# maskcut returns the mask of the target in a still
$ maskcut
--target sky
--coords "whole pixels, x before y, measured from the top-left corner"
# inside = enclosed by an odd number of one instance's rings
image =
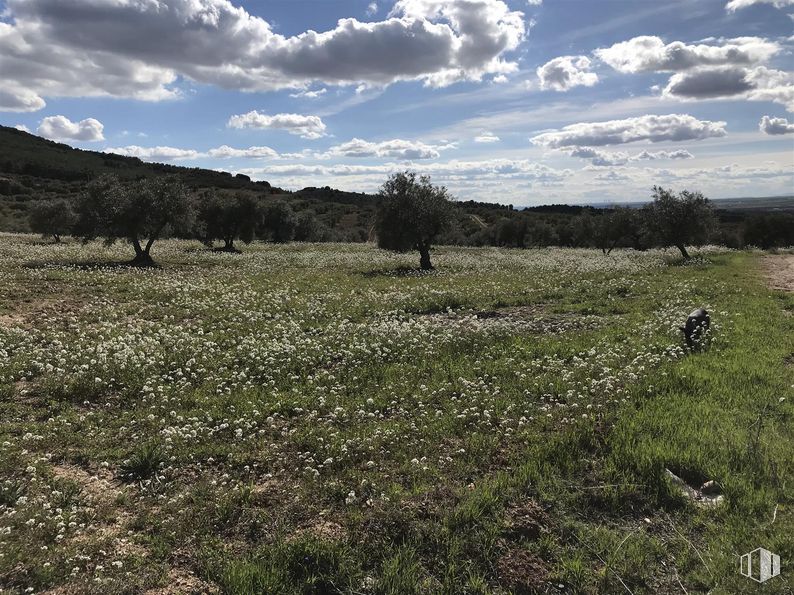
[[[653,185],[700,191],[713,198],[794,194],[794,0],[0,0],[0,122],[77,147],[137,156],[144,160],[231,171],[290,190],[325,185],[349,191],[375,192],[390,173],[413,169],[448,187],[457,198],[526,206],[553,203],[618,203],[648,199]]]

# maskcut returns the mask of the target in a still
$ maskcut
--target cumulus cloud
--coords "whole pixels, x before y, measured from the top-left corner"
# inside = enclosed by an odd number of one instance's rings
[[[578,123],[566,126],[560,130],[540,134],[530,139],[533,144],[553,148],[581,146],[587,147],[622,144],[640,141],[658,142],[665,141],[685,141],[724,136],[726,123],[721,121],[709,121],[699,120],[690,115],[672,114],[663,116],[649,115],[612,121],[589,123]]]
[[[673,73],[662,92],[665,97],[683,99],[712,99],[733,97],[761,101],[772,101],[785,105],[788,110],[794,111],[794,79],[793,74],[768,68],[762,65],[784,49],[778,42],[756,37],[743,37],[730,39],[708,40],[709,43],[688,44],[678,41],[666,44],[657,36],[641,36],[603,48],[595,50],[594,55],[621,73],[668,72]]]
[[[385,20],[367,23],[351,18],[340,19],[334,28],[323,32],[309,30],[289,37],[273,32],[270,23],[225,0],[5,0],[5,22],[0,22],[0,77],[6,88],[20,88],[38,97],[105,95],[156,100],[177,96],[174,85],[180,76],[202,83],[246,91],[305,88],[314,81],[332,85],[366,84],[380,87],[402,80],[420,80],[435,87],[514,71],[518,66],[505,55],[517,48],[525,36],[524,14],[510,9],[504,0],[398,0]],[[37,101],[31,97],[21,104],[31,110]],[[10,103],[18,110],[19,98]]]
[[[590,160],[592,165],[597,166],[612,166],[625,165],[629,160],[629,154],[621,152],[607,152],[590,147],[575,147],[568,151],[569,156]]]
[[[208,157],[224,159],[234,158],[261,159],[265,158],[276,159],[280,155],[273,149],[266,146],[254,146],[244,149],[239,149],[231,147],[226,144],[216,148],[210,149],[207,153]]]
[[[700,70],[673,75],[663,93],[668,96],[700,99],[705,98],[725,97],[742,94],[752,89],[753,85],[747,80],[747,71],[742,68],[728,67],[724,68]]]
[[[784,105],[788,111],[794,111],[794,74],[759,66],[751,69],[729,67],[709,69],[700,69],[673,75],[663,91],[664,96],[683,99],[741,98],[757,101],[771,101]]]
[[[483,132],[474,138],[474,142],[479,143],[491,143],[500,142],[501,138],[490,132]]]
[[[566,91],[577,86],[594,86],[598,81],[597,73],[589,72],[591,62],[586,56],[560,56],[537,68],[537,75],[540,81],[540,87],[545,90]]]
[[[104,140],[103,131],[104,127],[102,123],[93,118],[88,118],[77,122],[73,122],[64,116],[60,115],[46,117],[42,120],[37,131],[39,135],[52,140],[63,141],[79,141],[94,142]]]
[[[288,113],[272,115],[262,114],[254,110],[245,114],[235,115],[230,118],[227,125],[232,128],[242,129],[246,128],[263,129],[279,129],[306,139],[318,139],[326,135],[326,126],[320,117]]]
[[[31,132],[29,128],[26,125],[22,124],[18,124],[14,126],[14,128],[20,131],[26,132],[29,133]]]
[[[0,111],[35,111],[45,106],[44,96],[70,97],[97,96],[131,97],[143,100],[159,100],[177,97],[177,91],[167,87],[177,79],[173,70],[109,51],[98,53],[59,42],[51,37],[50,29],[36,19],[16,15],[16,8],[33,8],[34,2],[27,4],[19,0],[6,2],[6,16],[16,17],[13,23],[0,22],[0,78],[3,82],[3,89],[0,93]]]
[[[756,37],[745,37],[723,40],[717,45],[701,44],[688,44],[678,41],[665,44],[661,38],[654,36],[639,36],[623,42],[617,43],[610,47],[597,49],[593,52],[598,58],[616,70],[623,73],[656,72],[676,72],[689,70],[703,66],[730,66],[755,65],[765,62],[781,50],[779,43]]]
[[[25,89],[19,89],[9,86],[0,90],[0,111],[19,112],[28,112],[37,111],[45,107],[46,103],[42,98],[32,91]],[[3,60],[0,56],[0,62]],[[0,23],[1,28],[3,23]]]
[[[609,152],[591,147],[575,147],[565,152],[571,156],[590,160],[591,165],[598,167],[615,166],[622,166],[634,162],[653,160],[667,160],[690,159],[694,156],[688,151],[683,149],[672,151],[660,151],[652,152],[645,150],[633,155],[625,152]]]
[[[759,130],[769,135],[781,135],[794,133],[794,122],[790,123],[786,118],[771,118],[765,115],[762,118],[759,123]]]
[[[440,157],[440,151],[454,147],[454,145],[429,145],[421,142],[396,139],[375,143],[355,138],[350,141],[333,147],[326,153],[326,157],[336,156],[341,157],[369,157],[390,158],[404,160],[419,160],[434,159]]]
[[[190,149],[183,149],[166,146],[144,147],[133,145],[123,147],[109,148],[104,149],[103,152],[139,158],[145,161],[166,161],[190,159],[194,159],[202,156],[200,152]]]
[[[378,7],[377,3],[373,1],[368,4],[366,11],[367,16],[371,16],[375,15],[378,11]]]
[[[560,170],[529,160],[494,159],[478,161],[464,161],[454,160],[421,165],[423,172],[437,177],[441,180],[458,180],[466,178],[511,178],[522,179],[540,183],[551,183],[560,182],[574,173],[570,169]],[[355,165],[343,164],[321,165],[300,164],[276,165],[260,168],[242,169],[242,173],[255,176],[291,175],[304,176],[358,176],[369,175],[384,176],[394,172],[404,170],[407,165],[403,162],[378,165]]]
[[[123,146],[125,147],[107,148],[103,152],[128,156],[137,157],[145,161],[164,161],[189,160],[205,158],[224,159],[265,159],[300,158],[304,155],[296,154],[289,154],[281,155],[272,148],[265,146],[254,146],[246,148],[235,148],[225,145],[210,149],[204,152],[192,149],[185,149],[167,146],[143,147],[136,145]]]
[[[683,149],[672,151],[659,151],[655,152],[643,151],[632,157],[632,160],[668,160],[691,159],[695,157],[687,150]]]
[[[794,5],[794,0],[730,0],[725,7],[727,11],[731,12],[757,4],[764,4],[771,5],[777,8],[785,8],[783,7]]]

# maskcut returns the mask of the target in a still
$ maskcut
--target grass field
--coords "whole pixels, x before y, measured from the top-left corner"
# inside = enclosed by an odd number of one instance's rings
[[[794,297],[766,287],[758,254],[703,249],[685,266],[670,253],[618,251],[607,257],[591,250],[438,249],[430,275],[415,272],[417,256],[385,253],[365,244],[250,246],[242,256],[207,253],[197,242],[159,242],[152,252],[163,268],[137,271],[111,264],[131,257],[127,245],[45,245],[32,236],[2,235],[0,250],[0,593],[482,593],[585,592],[629,593],[762,592],[758,585],[738,573],[738,556],[761,545],[781,556],[783,573],[762,587],[764,593],[794,593],[794,406]],[[697,305],[712,313],[712,335],[702,350],[686,352],[678,326]],[[713,507],[691,502],[668,480],[667,468],[696,488],[709,479],[718,482],[725,500]]]

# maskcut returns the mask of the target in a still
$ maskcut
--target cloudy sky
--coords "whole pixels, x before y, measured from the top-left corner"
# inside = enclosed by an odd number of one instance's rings
[[[289,189],[327,185],[351,191],[375,191],[390,172],[413,168],[448,186],[459,198],[526,205],[554,202],[616,202],[646,199],[653,184],[701,190],[710,197],[762,196],[794,191],[794,0],[0,0],[0,122],[75,146],[138,156],[142,159],[241,172]]]

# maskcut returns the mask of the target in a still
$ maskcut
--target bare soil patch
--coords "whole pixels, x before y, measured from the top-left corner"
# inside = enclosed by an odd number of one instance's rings
[[[80,486],[82,492],[95,504],[110,504],[121,493],[117,486],[113,484],[113,475],[108,471],[93,475],[79,467],[67,464],[54,465],[52,471],[53,475],[58,479],[70,481]]]
[[[785,291],[794,292],[794,254],[785,254],[783,255],[768,255],[763,257],[762,261],[762,265],[767,276],[769,284],[771,288]]]
[[[527,550],[517,547],[510,549],[500,557],[497,563],[497,570],[499,581],[503,586],[508,588],[511,592],[521,595],[527,595],[544,592],[548,584],[550,571],[547,564],[541,559]]]
[[[513,540],[537,540],[548,528],[549,520],[543,508],[533,500],[529,500],[507,509],[506,528],[505,534]]]
[[[13,310],[0,315],[0,327],[7,328],[17,327],[24,328],[34,326],[29,322],[44,314],[56,314],[59,316],[76,313],[84,304],[76,299],[60,300],[48,298],[36,298],[26,298],[10,306]]]
[[[220,592],[218,588],[200,579],[187,570],[175,568],[170,570],[166,580],[167,584],[164,587],[146,590],[144,595],[182,595],[215,594]]]

